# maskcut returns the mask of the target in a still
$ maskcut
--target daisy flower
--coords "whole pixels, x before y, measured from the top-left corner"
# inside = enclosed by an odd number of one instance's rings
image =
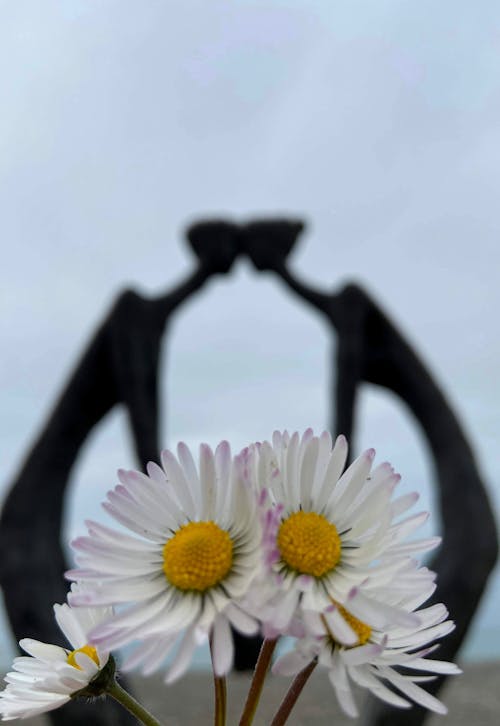
[[[67,604],[55,604],[54,609],[56,621],[71,646],[71,650],[27,638],[20,640],[20,646],[29,655],[15,658],[12,671],[5,678],[7,685],[4,691],[0,693],[0,711],[3,720],[23,719],[58,708],[77,695],[99,695],[103,690],[100,686],[102,676],[103,685],[114,672],[114,665],[107,650],[89,644],[88,632],[111,613],[111,608],[73,608]],[[79,588],[73,587],[73,592],[78,592]]]
[[[439,646],[430,644],[452,631],[455,627],[453,622],[447,619],[448,613],[444,605],[437,604],[417,611],[419,625],[411,628],[394,625],[388,626],[381,630],[366,623],[354,615],[353,611],[364,610],[364,604],[359,602],[362,593],[355,589],[350,595],[347,607],[336,606],[356,634],[356,644],[347,647],[336,640],[324,615],[313,612],[304,613],[305,636],[297,641],[294,650],[281,657],[274,665],[273,672],[285,675],[293,675],[298,673],[315,659],[327,672],[343,712],[352,717],[358,717],[358,711],[351,689],[351,681],[369,691],[375,696],[393,706],[407,708],[412,705],[411,701],[439,714],[446,714],[447,709],[439,700],[424,690],[417,683],[434,679],[434,674],[456,674],[462,671],[452,663],[426,658]],[[418,570],[413,569],[413,575],[424,584],[419,593],[417,584],[407,596],[397,595],[395,589],[387,599],[392,607],[396,601],[398,606],[412,612],[428,598],[428,586]],[[413,671],[423,671],[424,675],[411,673]],[[401,667],[410,673],[399,673]],[[408,570],[406,577],[411,578],[412,572]]]
[[[134,471],[119,471],[120,484],[108,493],[103,508],[132,534],[109,528],[95,522],[87,522],[88,536],[78,538],[72,543],[80,569],[67,573],[70,579],[85,580],[88,589],[71,597],[74,605],[121,605],[121,611],[91,632],[92,643],[111,649],[139,640],[139,645],[129,661],[135,664],[143,663],[146,671],[154,661],[157,668],[169,651],[178,644],[176,656],[167,675],[167,682],[171,682],[187,669],[196,646],[210,638],[214,670],[219,677],[229,671],[233,658],[231,625],[244,634],[256,634],[258,622],[247,614],[241,602],[252,582],[260,562],[260,529],[253,491],[241,480],[239,460],[233,460],[228,442],[222,442],[214,452],[206,445],[200,446],[199,470],[187,446],[181,443],[177,448],[178,458],[168,450],[161,452],[162,468],[152,462],[148,464],[147,475]]]
[[[274,432],[272,441],[255,445],[246,451],[248,477],[257,490],[261,512],[265,561],[269,575],[256,593],[264,600],[255,604],[266,623],[267,634],[285,632],[297,611],[297,605],[306,610],[325,611],[334,602],[344,603],[350,591],[368,578],[375,585],[385,584],[395,578],[413,553],[430,549],[439,543],[439,537],[404,544],[403,539],[424,522],[428,515],[423,512],[397,522],[393,521],[416,501],[417,494],[409,494],[391,503],[391,497],[400,477],[387,462],[373,468],[375,452],[372,448],[365,452],[344,471],[348,449],[345,437],[339,435],[334,446],[328,431],[317,438],[309,428],[303,435]],[[377,618],[384,609],[386,618],[403,626],[417,625],[418,620],[413,614],[377,602],[364,595],[364,606]],[[356,642],[355,634],[337,609],[329,617],[336,637],[347,644]]]

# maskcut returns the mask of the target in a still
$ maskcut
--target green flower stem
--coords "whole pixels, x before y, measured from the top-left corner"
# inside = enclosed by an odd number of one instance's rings
[[[146,726],[161,726],[161,723],[157,720],[115,681],[107,685],[106,693],[118,702],[143,724]]]
[[[307,681],[317,664],[317,660],[315,659],[301,671],[297,675],[291,685],[284,699],[272,721],[270,726],[283,726],[286,722],[290,714]]]
[[[239,726],[249,726],[253,721],[263,687],[271,662],[272,656],[276,646],[278,639],[267,639],[263,642],[255,668],[253,677],[239,724]]]

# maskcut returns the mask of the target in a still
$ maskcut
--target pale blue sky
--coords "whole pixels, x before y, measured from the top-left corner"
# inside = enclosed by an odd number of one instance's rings
[[[306,217],[311,224],[292,261],[306,278],[331,289],[355,276],[370,288],[418,347],[464,419],[496,507],[500,511],[500,466],[498,452],[499,279],[500,97],[500,5],[493,1],[444,0],[440,2],[296,0],[235,1],[27,0],[0,0],[0,231],[2,258],[0,269],[1,402],[0,433],[1,484],[4,491],[79,353],[118,290],[130,283],[153,295],[185,275],[192,262],[182,240],[182,228],[196,216],[224,214],[234,218],[287,213]],[[286,295],[271,276],[257,276],[242,262],[230,278],[215,280],[176,316],[164,362],[163,381],[170,398],[165,425],[169,443],[231,440],[236,447],[269,436],[274,428],[322,428],[327,424],[330,341],[320,320]],[[394,400],[368,388],[363,398],[358,447],[372,445],[404,475],[403,487],[420,489],[424,506],[432,506],[431,474],[420,435]],[[98,503],[114,481],[118,466],[133,466],[123,415],[116,411],[87,443],[74,477],[68,509],[67,536],[80,530],[84,516],[99,516]],[[500,600],[500,578],[498,573],[469,642],[470,656],[499,654],[500,640],[496,614]],[[436,515],[428,529],[440,530]]]

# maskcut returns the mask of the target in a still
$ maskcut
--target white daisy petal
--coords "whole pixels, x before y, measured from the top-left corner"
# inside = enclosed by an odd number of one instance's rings
[[[402,521],[392,526],[388,533],[392,534],[394,542],[398,542],[405,538],[411,534],[428,520],[429,513],[424,511],[413,515]]]
[[[224,614],[230,621],[233,627],[234,627],[241,633],[248,635],[255,635],[259,629],[259,625],[258,621],[232,603],[231,603],[224,609]]]
[[[398,637],[390,637],[389,642],[392,647],[418,648],[429,643],[436,639],[444,637],[455,629],[454,622],[448,621],[447,622],[422,630],[414,632],[410,632]]]
[[[131,653],[126,656],[121,666],[123,671],[126,672],[133,670],[139,666],[144,676],[148,676],[155,672],[163,663],[179,640],[179,634],[176,632],[165,635],[156,635],[152,637],[144,639]]]
[[[194,650],[198,644],[194,628],[190,628],[185,634],[182,641],[173,663],[169,669],[165,681],[166,683],[170,684],[174,682],[183,675],[188,668],[192,658]]]
[[[195,501],[199,501],[201,494],[201,487],[199,475],[191,452],[184,442],[180,442],[177,447],[177,452],[179,460],[185,474],[187,480],[190,484],[190,487]]]
[[[342,660],[347,667],[352,666],[357,666],[371,661],[376,657],[382,654],[385,647],[381,644],[369,643],[368,644],[353,648],[349,648],[342,651]]]
[[[157,545],[125,534],[92,520],[84,520],[90,535],[99,541],[103,541],[108,544],[113,544],[119,546],[122,550],[126,550],[133,554],[139,552],[153,552],[157,550]]]
[[[182,469],[174,455],[168,450],[161,451],[161,458],[163,467],[179,501],[182,506],[184,512],[189,519],[195,518],[196,507],[190,487]]]
[[[272,670],[274,674],[285,676],[292,676],[297,674],[309,664],[311,660],[307,655],[296,650],[294,650],[279,657],[273,665]]]
[[[60,628],[73,648],[82,648],[87,642],[87,635],[79,619],[78,613],[76,609],[72,609],[69,605],[65,604],[59,605],[55,604],[54,607],[55,618]]]
[[[349,646],[357,644],[358,641],[358,637],[356,633],[345,619],[343,618],[338,609],[326,610],[323,616],[330,632],[332,636],[338,643]]]
[[[217,510],[224,511],[228,506],[228,498],[230,493],[231,477],[231,467],[232,461],[230,445],[227,441],[222,441],[217,447],[215,451],[215,469],[217,473],[217,479],[218,483],[217,490]]]
[[[46,664],[53,662],[59,662],[64,661],[66,657],[66,653],[63,648],[50,644],[46,644],[36,640],[28,638],[24,638],[19,643],[22,649],[30,655]]]
[[[311,497],[319,448],[319,439],[315,437],[310,439],[304,452],[300,472],[300,499],[304,509],[307,511],[311,502]]]
[[[312,495],[316,501],[321,487],[323,483],[328,466],[330,461],[332,449],[332,439],[330,434],[328,431],[324,431],[319,437],[319,443],[313,483]]]
[[[411,492],[398,498],[391,503],[391,510],[393,518],[395,518],[401,514],[405,512],[410,508],[417,502],[419,498],[419,494],[416,492]]]
[[[43,713],[59,708],[70,700],[71,696],[62,696],[58,694],[51,694],[50,700],[44,699],[40,699],[38,703],[29,701],[23,702],[21,698],[9,699],[3,699],[0,707],[2,714],[2,720],[7,721],[22,718],[31,718]]]
[[[216,477],[214,456],[210,446],[202,444],[200,447],[200,479],[202,483],[202,493],[201,510],[203,518],[208,520],[213,519],[215,513],[216,499]]]
[[[146,464],[146,470],[149,477],[153,480],[162,485],[164,485],[168,482],[164,470],[155,462],[151,461]]]
[[[232,665],[234,652],[234,645],[229,625],[227,620],[224,616],[219,614],[215,620],[212,635],[212,657],[214,672],[216,676],[222,676],[229,672]]]
[[[358,717],[359,713],[352,694],[346,669],[339,657],[334,658],[333,666],[328,675],[335,690],[338,702],[344,712],[349,716],[353,718]]]
[[[340,477],[344,468],[347,459],[348,449],[347,439],[341,434],[336,440],[321,488],[319,490],[316,503],[317,511],[322,511],[331,495],[333,489]]]
[[[145,602],[141,601],[119,613],[118,612],[112,620],[107,620],[95,627],[90,633],[92,641],[97,643],[106,638],[109,634],[121,629],[134,628],[139,625],[147,627],[149,622],[165,610],[169,603],[167,594],[162,590],[152,598]]]
[[[330,506],[335,507],[340,514],[349,504],[355,500],[362,487],[366,484],[366,480],[371,468],[375,454],[375,449],[369,449],[356,459],[348,468],[340,478],[336,486],[330,499]]]
[[[283,462],[284,472],[287,478],[288,486],[288,493],[291,506],[295,509],[299,506],[300,499],[299,486],[298,461],[299,457],[299,436],[296,431],[292,436],[286,450],[286,455]]]
[[[417,685],[411,678],[403,676],[392,669],[381,669],[381,672],[386,679],[405,695],[423,707],[442,715],[447,714],[447,709],[445,705],[436,698]]]
[[[141,522],[137,522],[133,514],[123,513],[120,508],[114,505],[110,502],[103,502],[101,507],[118,522],[135,533],[155,542],[164,542],[165,534],[156,527],[151,527],[148,525]]]
[[[401,708],[408,708],[412,706],[411,702],[403,698],[386,687],[383,683],[370,673],[367,667],[352,667],[348,669],[349,677],[358,685],[369,690],[374,695],[378,698],[391,705]]]
[[[365,596],[357,589],[355,594],[349,598],[347,607],[356,617],[366,622],[377,629],[382,630],[394,624],[404,627],[413,628],[417,627],[420,623],[419,617],[414,613],[407,612],[403,609],[395,607],[385,602],[381,602]]]
[[[385,553],[384,557],[398,557],[410,555],[418,552],[423,553],[436,548],[441,542],[441,537],[434,537],[413,541],[406,543],[393,546]]]
[[[463,672],[457,665],[453,663],[425,658],[416,658],[405,662],[404,665],[407,668],[430,671],[434,673],[450,675],[453,674],[459,674]]]

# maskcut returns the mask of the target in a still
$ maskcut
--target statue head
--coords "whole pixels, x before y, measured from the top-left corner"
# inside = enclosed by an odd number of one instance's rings
[[[293,219],[270,219],[249,222],[244,229],[243,238],[243,244],[246,252],[257,270],[273,270],[281,268],[294,246],[305,225],[301,220]]]
[[[205,220],[189,226],[186,233],[189,244],[204,268],[213,274],[227,274],[239,252],[238,238],[239,234],[239,227],[233,223],[222,220]]]

